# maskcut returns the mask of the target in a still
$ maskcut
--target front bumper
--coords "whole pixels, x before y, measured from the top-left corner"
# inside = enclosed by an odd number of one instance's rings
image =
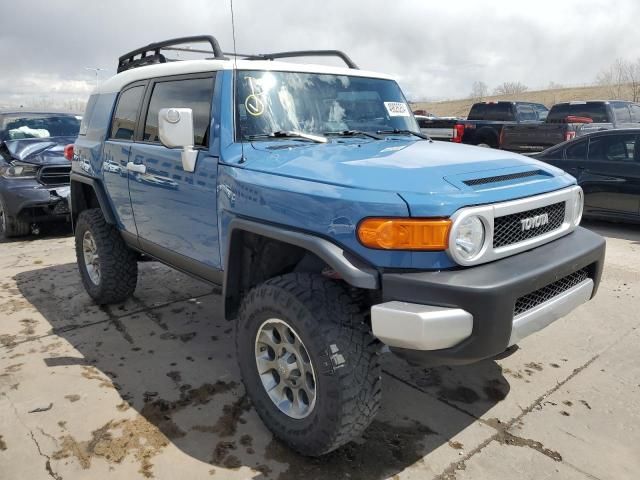
[[[427,366],[443,364],[460,364],[471,363],[500,354],[509,346],[567,314],[576,307],[592,298],[598,287],[604,262],[605,242],[601,237],[581,227],[566,236],[526,252],[483,265],[450,271],[411,273],[388,273],[382,275],[382,292],[385,303],[373,306],[371,312],[373,333],[390,347],[393,352],[413,362]],[[535,298],[543,298],[542,302],[534,303]],[[531,301],[533,306],[528,309],[526,302]]]
[[[0,183],[0,191],[7,214],[12,217],[19,217],[31,221],[39,221],[56,220],[68,218],[70,213],[68,203],[69,185],[46,186],[35,180],[26,179],[14,180],[3,179]]]

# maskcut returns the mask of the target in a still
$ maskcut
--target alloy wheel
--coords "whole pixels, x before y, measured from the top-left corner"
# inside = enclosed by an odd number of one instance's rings
[[[90,230],[86,230],[83,236],[83,252],[85,267],[88,275],[90,279],[95,285],[99,285],[100,281],[100,265],[96,242]]]
[[[267,319],[258,330],[255,342],[255,354],[258,373],[267,394],[277,408],[282,412],[292,418],[297,419],[305,418],[313,411],[316,401],[316,378],[313,366],[306,348],[298,335],[292,327],[282,320],[278,319]]]

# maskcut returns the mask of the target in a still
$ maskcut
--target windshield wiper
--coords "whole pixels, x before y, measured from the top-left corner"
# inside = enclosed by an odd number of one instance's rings
[[[432,141],[432,139],[428,136],[424,134],[409,130],[405,129],[391,129],[387,130],[379,130],[375,133],[384,135],[387,134],[396,134],[413,135],[418,137],[422,139]]]
[[[356,130],[345,130],[343,131],[334,131],[324,132],[324,134],[328,136],[330,135],[350,137],[355,136],[364,136],[378,140],[382,140],[382,137],[372,133],[364,131]]]
[[[250,140],[262,138],[297,138],[306,139],[312,141],[316,143],[327,143],[329,139],[321,135],[316,135],[302,132],[294,131],[275,131],[268,134],[249,135],[247,138]]]

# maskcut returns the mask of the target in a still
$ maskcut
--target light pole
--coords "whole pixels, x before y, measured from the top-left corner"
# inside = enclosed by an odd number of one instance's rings
[[[107,69],[96,67],[85,67],[86,70],[94,71],[95,73],[96,88],[98,87],[99,83],[99,73],[100,71],[104,71]]]

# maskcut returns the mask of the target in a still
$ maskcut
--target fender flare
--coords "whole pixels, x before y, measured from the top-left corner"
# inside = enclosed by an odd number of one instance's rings
[[[238,301],[241,288],[240,281],[240,267],[242,260],[242,252],[240,248],[234,248],[234,244],[238,244],[239,235],[245,232],[252,233],[300,247],[316,255],[339,274],[343,280],[353,287],[373,290],[379,288],[380,284],[379,272],[365,262],[336,244],[322,237],[280,226],[272,225],[236,217],[229,222],[228,230],[226,258],[223,287],[223,295],[227,317]]]
[[[71,193],[70,206],[72,221],[78,216],[74,212],[74,208],[77,196],[77,191],[74,195],[74,183],[80,183],[91,186],[95,194],[105,219],[107,223],[115,225],[117,224],[116,218],[102,183],[95,178],[79,174],[76,172],[72,172],[70,177]]]

